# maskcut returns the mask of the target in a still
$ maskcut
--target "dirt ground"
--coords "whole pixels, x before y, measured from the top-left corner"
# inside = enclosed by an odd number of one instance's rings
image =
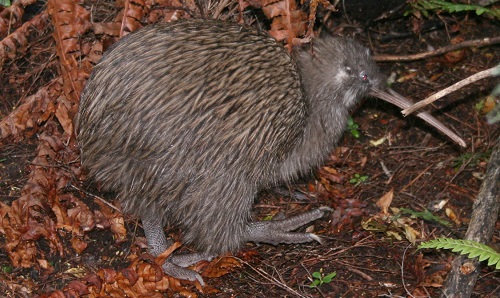
[[[323,243],[269,246],[249,244],[239,253],[196,265],[208,285],[204,288],[158,275],[158,267],[146,253],[145,240],[139,220],[114,210],[120,206],[113,195],[100,192],[98,183],[89,179],[81,172],[74,140],[64,139],[72,117],[61,117],[61,102],[32,104],[20,121],[26,124],[6,137],[3,125],[0,152],[0,191],[2,206],[0,234],[0,289],[5,297],[79,297],[120,297],[125,295],[148,297],[438,297],[451,263],[457,255],[446,250],[416,250],[419,242],[440,237],[463,238],[472,213],[472,205],[478,193],[492,149],[500,136],[499,124],[490,125],[485,122],[483,102],[500,80],[489,78],[467,86],[426,108],[437,118],[460,134],[468,144],[468,148],[461,148],[416,117],[403,118],[398,108],[379,100],[367,99],[352,113],[354,122],[324,165],[300,181],[261,193],[255,204],[255,219],[281,218],[322,206],[328,206],[336,210],[306,228],[321,236]],[[324,25],[333,33],[353,36],[372,49],[375,55],[404,55],[434,50],[455,42],[498,36],[499,22],[473,13],[435,14],[420,18],[398,14],[388,19],[365,21],[363,16],[341,11],[330,14]],[[417,101],[462,79],[499,63],[497,45],[466,49],[417,61],[379,63],[383,73],[394,79],[391,88]],[[61,66],[51,25],[41,25],[28,34],[28,46],[10,59],[5,59],[0,76],[0,119],[5,119],[28,100],[37,101],[32,96],[61,77]],[[498,297],[500,293],[500,273],[484,263],[472,297]],[[96,12],[93,21],[112,19],[119,10],[112,1],[82,1],[82,7]],[[37,1],[27,7],[20,24],[42,14],[47,8],[45,1]],[[385,216],[377,204],[384,195],[394,196]],[[91,43],[98,38],[91,30],[81,36],[81,43]],[[499,221],[490,244],[498,250],[500,237]],[[335,272],[332,281],[322,280],[316,287],[311,284]],[[412,216],[428,209],[434,217]],[[141,291],[131,285],[131,280],[141,280]],[[180,233],[174,229],[168,233],[180,241]],[[443,208],[434,208],[439,202],[446,202]]]

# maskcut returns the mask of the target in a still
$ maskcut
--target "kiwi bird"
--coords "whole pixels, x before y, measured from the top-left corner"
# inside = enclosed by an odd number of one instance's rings
[[[411,103],[400,96],[386,92],[383,77],[366,48],[352,39],[328,36],[314,40],[312,47],[297,48],[290,54],[272,38],[256,29],[239,24],[210,20],[185,20],[147,26],[123,38],[109,49],[94,68],[83,92],[76,124],[82,162],[94,179],[101,182],[106,190],[116,192],[124,210],[141,218],[151,255],[158,256],[173,242],[164,235],[164,225],[176,226],[180,229],[183,242],[195,249],[194,253],[173,255],[164,262],[163,270],[169,275],[182,279],[203,281],[200,275],[186,267],[200,260],[209,260],[222,253],[238,251],[245,242],[278,244],[321,241],[314,233],[292,232],[298,228],[323,216],[328,208],[319,208],[300,215],[277,221],[251,221],[252,205],[258,191],[295,179],[319,166],[335,146],[344,131],[350,111],[361,98],[371,94],[406,108]],[[419,116],[450,135],[454,134],[426,112]]]

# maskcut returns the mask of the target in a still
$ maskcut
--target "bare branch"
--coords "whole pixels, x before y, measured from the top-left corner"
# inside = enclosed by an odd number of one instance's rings
[[[403,56],[397,55],[380,55],[374,56],[374,60],[378,62],[399,62],[420,60],[444,54],[445,53],[453,51],[467,47],[482,47],[496,44],[500,44],[500,37],[493,37],[491,38],[487,38],[475,40],[466,41],[456,44],[447,46],[434,51],[432,51],[421,53]]]
[[[406,116],[427,105],[455,91],[465,86],[480,80],[494,75],[494,69],[500,67],[500,64],[494,67],[480,72],[466,78],[430,96],[423,100],[416,103],[410,107],[406,109],[402,110],[402,115]]]

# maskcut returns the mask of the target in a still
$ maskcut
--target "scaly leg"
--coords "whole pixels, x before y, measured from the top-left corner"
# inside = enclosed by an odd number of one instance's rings
[[[250,223],[247,229],[247,241],[258,243],[262,242],[276,245],[282,243],[300,243],[309,242],[314,240],[321,243],[321,238],[312,233],[303,233],[289,232],[322,217],[326,211],[332,211],[332,209],[327,207],[321,207],[321,208],[310,211],[306,213],[288,218],[283,220],[269,221],[262,221]]]
[[[205,253],[194,253],[190,254],[176,255],[168,258],[163,265],[162,268],[167,275],[180,279],[193,281],[197,280],[204,287],[204,283],[202,277],[195,271],[184,268],[202,260],[210,260],[215,256]],[[159,217],[151,216],[144,216],[141,218],[150,254],[156,257],[166,250],[170,246],[172,245],[172,241],[167,239],[163,230],[162,222]]]

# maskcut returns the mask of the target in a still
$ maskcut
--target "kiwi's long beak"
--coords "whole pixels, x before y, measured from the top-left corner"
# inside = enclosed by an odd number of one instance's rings
[[[414,104],[412,102],[396,92],[391,89],[387,89],[391,94],[376,88],[372,88],[370,94],[375,97],[382,99],[397,106],[402,109],[405,109],[409,107]],[[427,112],[424,111],[417,114],[417,116],[425,121],[446,135],[458,144],[463,147],[467,147],[467,146],[464,140]]]

